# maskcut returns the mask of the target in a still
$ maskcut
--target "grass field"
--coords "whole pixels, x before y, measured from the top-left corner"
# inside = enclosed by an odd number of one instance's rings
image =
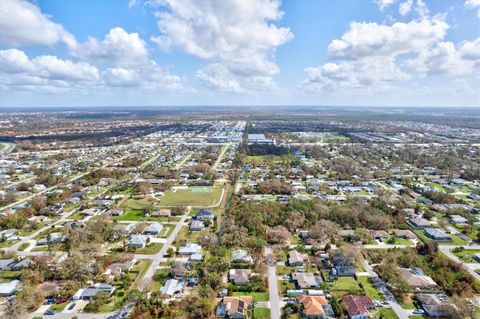
[[[232,292],[232,295],[235,296],[249,296],[253,297],[254,301],[258,302],[267,301],[269,300],[269,296],[268,292]]]
[[[260,163],[264,162],[273,163],[279,163],[285,161],[290,161],[296,158],[292,155],[285,155],[281,156],[271,155],[259,155],[257,156],[246,156],[244,160],[245,162],[250,163]]]
[[[179,189],[175,191],[170,191],[166,192],[164,196],[160,200],[159,205],[168,207],[177,206],[189,206],[204,207],[215,206],[219,205],[223,191],[223,188],[203,187],[191,187],[186,189]]]
[[[155,221],[160,222],[165,221],[176,221],[180,218],[176,217],[145,217],[143,211],[141,210],[130,210],[119,216],[116,216],[112,218],[112,220],[121,221]]]
[[[358,284],[353,277],[337,277],[333,284],[331,288],[331,290],[344,291],[349,291],[353,289],[360,289],[359,285]]]
[[[399,318],[396,314],[394,310],[391,308],[387,308],[383,307],[385,308],[380,308],[375,314],[373,318],[384,318],[393,319],[397,319]]]
[[[460,252],[453,252],[452,250],[452,253],[458,257],[463,261],[467,263],[479,263],[472,257],[476,254],[480,253],[480,250],[476,249],[467,249]]]
[[[359,276],[358,279],[362,285],[367,296],[375,300],[384,300],[383,296],[377,289],[374,285],[370,277],[366,276]]]
[[[271,317],[270,314],[270,310],[267,308],[255,307],[254,312],[254,318],[257,319],[268,319]]]
[[[64,310],[66,306],[70,303],[70,301],[66,301],[66,302],[58,304],[52,304],[49,308],[49,310],[53,310],[57,312],[60,312]]]
[[[163,244],[161,243],[152,243],[140,249],[136,249],[135,252],[137,254],[156,254],[160,251],[163,246]]]

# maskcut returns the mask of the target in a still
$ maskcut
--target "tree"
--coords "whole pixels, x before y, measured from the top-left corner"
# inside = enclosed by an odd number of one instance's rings
[[[142,195],[147,195],[149,192],[151,188],[151,186],[150,182],[146,181],[142,181],[138,183],[137,182],[136,188],[136,192]]]
[[[313,226],[309,233],[309,236],[311,239],[321,243],[331,241],[338,236],[338,232],[340,228],[338,224],[329,220],[321,219],[318,223]]]
[[[281,226],[277,226],[267,231],[267,241],[272,244],[284,244],[288,242],[291,238],[291,234],[290,233],[285,227]]]

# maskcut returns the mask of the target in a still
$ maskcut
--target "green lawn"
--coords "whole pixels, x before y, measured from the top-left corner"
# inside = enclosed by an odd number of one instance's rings
[[[278,283],[278,289],[281,294],[284,295],[286,294],[287,290],[292,290],[296,289],[295,285],[293,282],[286,280],[279,280]]]
[[[384,300],[383,296],[377,289],[374,285],[373,282],[370,277],[366,276],[361,276],[359,277],[358,278],[359,282],[361,283],[367,296],[375,300]]]
[[[458,257],[463,261],[467,263],[478,263],[474,258],[473,260],[473,255],[480,253],[480,250],[476,249],[467,249],[460,252],[456,252],[452,251],[452,253]]]
[[[157,270],[156,270],[152,279],[153,279],[153,291],[157,291],[160,290],[160,289],[168,279],[170,270],[169,268],[162,268]]]
[[[170,191],[166,192],[164,196],[160,200],[159,205],[168,207],[179,206],[194,206],[201,207],[216,206],[220,204],[222,192],[223,188],[203,187],[190,187],[186,189],[179,189],[174,192]]]
[[[377,311],[376,312],[373,318],[378,318],[393,319],[397,319],[399,318],[396,314],[393,309],[384,307],[382,308],[381,308]]]
[[[141,259],[132,269],[129,273],[133,275],[134,282],[132,283],[132,287],[138,286],[137,285],[137,283],[142,279],[152,263],[152,260],[146,259]]]
[[[254,309],[254,318],[257,319],[270,319],[270,311],[268,308],[264,308],[256,307]]]
[[[389,240],[385,241],[386,244],[401,245],[405,245],[410,246],[414,244],[411,240],[402,238],[395,238],[394,242],[390,242]]]
[[[58,304],[52,304],[49,308],[49,310],[53,310],[57,312],[60,312],[64,310],[66,306],[71,302],[69,301],[66,302]]]
[[[145,217],[143,212],[142,210],[134,209],[135,210],[130,210],[119,216],[116,216],[112,218],[112,220],[121,221],[159,221],[157,222],[166,221],[177,221],[179,217]]]
[[[163,246],[163,244],[161,243],[152,243],[141,249],[136,249],[135,252],[137,254],[156,254],[160,251]]]
[[[8,247],[18,242],[20,240],[16,239],[18,240],[9,240],[1,242],[0,243],[0,248],[3,248]]]
[[[456,245],[461,246],[469,244],[464,240],[458,236],[454,234],[449,234],[452,239],[452,241],[446,242],[438,242],[440,246],[441,245]],[[432,241],[432,239],[428,237],[424,234],[423,230],[413,230],[414,233],[423,241]]]
[[[353,277],[336,277],[336,279],[332,284],[331,290],[349,291],[352,289],[360,289],[359,285],[358,284]]]
[[[19,251],[23,251],[28,247],[30,246],[30,243],[24,242],[26,243],[22,243],[18,248]]]
[[[254,300],[258,302],[267,301],[269,300],[269,296],[268,292],[232,292],[232,295],[235,296],[249,296],[253,297]]]

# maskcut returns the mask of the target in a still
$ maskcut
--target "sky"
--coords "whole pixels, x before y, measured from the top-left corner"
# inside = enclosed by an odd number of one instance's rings
[[[0,0],[0,107],[26,107],[208,105],[292,105],[389,106],[480,106],[480,0],[180,0],[88,0],[76,1],[54,0]]]

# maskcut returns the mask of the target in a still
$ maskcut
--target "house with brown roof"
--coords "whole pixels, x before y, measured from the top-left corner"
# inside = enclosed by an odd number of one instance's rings
[[[418,294],[416,297],[421,303],[424,310],[429,317],[442,317],[447,315],[454,306],[446,295],[442,294]]]
[[[288,256],[288,264],[291,266],[303,266],[304,264],[308,259],[308,258],[307,254],[304,254],[299,252],[295,250],[291,250],[293,251],[289,251]]]
[[[302,313],[304,318],[318,318],[322,319],[329,318],[334,318],[335,316],[333,310],[331,306],[328,302],[325,296],[300,295],[297,299],[302,306]]]
[[[399,230],[394,230],[394,236],[397,238],[409,239],[412,240],[417,238],[415,234],[411,231],[409,230],[403,230],[397,229]]]
[[[422,287],[420,288],[436,286],[436,284],[434,280],[430,277],[424,274],[422,270],[418,268],[399,268],[398,273],[401,279],[405,281],[409,286],[414,287]]]
[[[389,233],[384,230],[372,230],[371,233],[372,237],[377,240],[383,241],[383,240],[388,238],[390,237]]]
[[[375,305],[372,299],[366,296],[346,295],[342,297],[342,301],[347,311],[348,315],[350,319],[365,319],[370,317],[370,313],[369,310],[374,309]]]
[[[313,273],[309,272],[295,272],[291,275],[293,280],[296,284],[297,288],[302,289],[317,288],[318,284],[317,280]]]
[[[251,275],[252,275],[252,270],[250,269],[230,269],[228,276],[229,281],[233,282],[235,285],[240,286],[245,286],[249,284]]]
[[[249,319],[248,311],[251,306],[253,302],[253,298],[249,296],[226,296],[217,300],[216,311],[216,318],[235,319]]]

